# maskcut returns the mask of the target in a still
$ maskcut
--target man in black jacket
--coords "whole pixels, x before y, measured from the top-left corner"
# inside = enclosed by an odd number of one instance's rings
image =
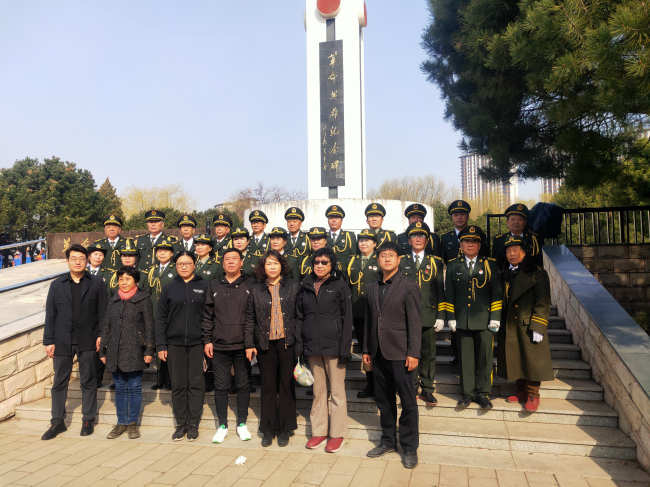
[[[223,265],[225,273],[209,283],[202,323],[204,350],[205,354],[212,359],[215,385],[215,397],[219,426],[213,438],[213,443],[223,443],[228,433],[228,392],[231,381],[231,367],[234,368],[237,393],[237,433],[242,441],[251,440],[251,435],[246,425],[250,395],[251,363],[246,359],[244,332],[246,313],[250,288],[255,280],[242,272],[243,256],[237,248],[231,248],[226,250],[223,256]]]
[[[368,452],[367,457],[375,458],[397,450],[396,429],[397,418],[396,393],[400,396],[402,411],[399,421],[400,443],[405,453],[402,463],[407,468],[415,468],[418,462],[417,451],[419,444],[419,422],[417,402],[413,385],[414,379],[414,371],[418,366],[421,345],[422,325],[420,303],[421,299],[420,290],[417,283],[399,272],[401,247],[395,242],[385,241],[377,250],[379,264],[383,274],[382,278],[369,284],[368,290],[364,331],[363,358],[365,364],[373,364],[375,399],[380,412],[380,419],[382,434],[380,445]]]
[[[64,423],[66,415],[65,405],[74,356],[78,357],[82,397],[82,422],[81,436],[91,435],[94,430],[93,423],[97,410],[97,381],[95,367],[95,352],[99,350],[100,338],[107,302],[107,297],[103,279],[86,272],[87,250],[82,245],[74,244],[66,252],[66,258],[70,272],[52,282],[47,297],[43,344],[49,357],[53,358],[54,376],[52,390],[52,414],[51,425],[41,439],[50,440],[67,429]]]

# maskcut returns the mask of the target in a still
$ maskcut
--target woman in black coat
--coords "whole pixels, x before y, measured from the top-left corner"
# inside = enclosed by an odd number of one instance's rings
[[[123,267],[117,271],[119,289],[118,294],[110,299],[105,316],[100,346],[100,359],[106,366],[106,371],[112,372],[116,390],[116,406],[118,422],[106,438],[111,439],[117,438],[128,429],[129,438],[134,439],[140,436],[137,422],[142,401],[142,370],[148,367],[154,355],[154,327],[153,306],[147,293],[137,288],[141,273],[134,267]]]
[[[275,432],[279,431],[278,446],[284,447],[289,443],[289,432],[297,429],[295,387],[293,376],[296,337],[295,332],[295,305],[299,284],[289,277],[290,271],[286,258],[273,249],[265,253],[256,269],[257,282],[252,285],[247,306],[245,328],[245,344],[248,361],[257,355],[261,376],[261,417],[259,429],[263,434],[262,446],[266,447],[271,445]]]
[[[202,318],[206,294],[209,283],[195,274],[195,257],[193,252],[182,250],[175,258],[175,265],[178,275],[163,287],[159,297],[155,323],[156,349],[160,360],[167,362],[171,379],[173,412],[178,427],[172,436],[172,441],[181,441],[187,433],[187,441],[196,441],[199,436],[198,426],[202,415],[205,392],[205,381],[203,373],[203,361]]]
[[[310,416],[312,436],[305,447],[315,449],[327,441],[325,451],[331,453],[339,451],[348,432],[348,419],[345,386],[346,364],[351,357],[351,346],[353,323],[352,303],[350,290],[341,273],[337,269],[337,257],[331,248],[320,248],[312,256],[312,273],[305,277],[299,292],[296,305],[296,329],[298,353],[303,353],[308,359],[314,379],[314,396]],[[331,395],[331,413],[328,407],[328,380],[330,385]]]

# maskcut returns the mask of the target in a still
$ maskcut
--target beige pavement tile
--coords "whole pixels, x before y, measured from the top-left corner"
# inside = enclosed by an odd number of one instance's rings
[[[199,475],[188,475],[181,481],[175,486],[180,487],[200,487],[204,486],[204,485],[213,478],[211,476]]]
[[[232,456],[237,457],[245,453],[245,449],[241,448],[234,448],[222,447],[224,448],[219,448],[219,455]]]
[[[245,467],[251,468],[259,461],[263,459],[266,454],[266,451],[262,450],[247,449],[241,454],[246,457]]]
[[[531,483],[539,484],[554,485],[552,486],[558,485],[554,475],[551,473],[529,472],[525,472],[526,477],[530,485]]]
[[[282,451],[267,451],[266,455],[264,457],[265,460],[279,460],[283,461],[287,459],[290,455],[290,452]]]
[[[71,455],[76,454],[80,452],[93,449],[98,447],[102,449],[107,449],[106,440],[94,440],[89,439],[80,441],[66,447],[57,452]]]
[[[122,481],[110,480],[107,479],[103,479],[89,485],[92,487],[114,487],[122,484]]]
[[[243,479],[243,478],[238,480],[234,485],[233,483],[233,487],[260,487],[262,483],[262,481],[261,480],[251,479]]]
[[[106,478],[110,480],[121,481],[125,481],[130,479],[146,469],[156,461],[154,460],[143,460],[142,458],[138,458],[118,469],[114,469]]]
[[[134,447],[132,449],[114,457],[101,464],[102,467],[106,467],[116,469],[118,469],[130,463],[131,461],[136,460],[145,455],[146,451],[137,451]]]
[[[67,457],[67,455],[58,453],[52,453],[34,461],[32,461],[16,469],[17,470],[28,472],[35,472],[50,465],[59,461]]]
[[[382,478],[382,482],[386,480],[410,481],[412,470],[410,469],[405,469],[401,462],[392,460],[387,462]]]
[[[152,471],[166,472],[190,456],[189,454],[178,453],[176,452],[172,452],[159,459],[159,460],[146,469]]]
[[[73,453],[67,453],[62,450],[56,453],[62,454],[67,456],[57,463],[71,465],[75,465],[81,462],[84,462],[88,459],[96,455],[102,455],[102,450],[95,448],[89,448]]]
[[[300,471],[309,463],[313,454],[309,453],[291,453],[283,462],[280,467],[281,470],[285,470]]]
[[[98,481],[103,479],[113,471],[113,469],[104,467],[96,467],[86,473],[73,479],[70,483],[66,484],[66,487],[87,487]]]
[[[556,474],[555,476],[558,483],[559,487],[589,487],[589,485],[585,479],[585,478],[573,475],[563,474]]]
[[[213,487],[230,487],[246,473],[247,469],[239,466],[230,465],[221,470],[217,476],[214,476],[212,480],[207,483],[206,486]],[[215,459],[219,457],[217,456]]]
[[[335,463],[339,457],[335,454],[321,452],[313,454],[312,459],[311,457],[310,463],[330,464],[330,465]]]
[[[313,463],[310,462],[300,473],[295,480],[296,483],[300,483],[312,485],[320,485],[327,474],[331,468],[331,464]]]
[[[475,478],[491,479],[495,479],[497,478],[496,474],[496,470],[486,468],[468,467],[468,475],[470,478],[477,477]]]
[[[409,481],[405,480],[399,480],[391,478],[382,478],[382,479],[379,484],[379,487],[409,487]]]
[[[50,465],[45,468],[39,470],[32,473],[27,476],[20,479],[14,482],[17,484],[29,486],[33,486],[47,484],[49,485],[49,481],[50,477],[54,476],[60,473],[64,470],[67,469],[67,465],[53,464],[55,465]]]
[[[497,478],[499,487],[526,487],[528,484],[525,473],[517,471],[509,470],[496,470]]]
[[[0,476],[4,475],[7,472],[15,470],[27,464],[28,462],[21,461],[17,460],[10,460],[2,464],[0,464]],[[29,472],[25,473],[29,474]]]
[[[292,483],[290,487],[311,487],[307,484],[293,483]]]
[[[11,444],[7,444],[0,446],[0,455],[2,455],[8,452],[14,451],[17,450],[17,445],[14,443],[9,443]]]
[[[62,474],[74,477],[80,477],[91,471],[109,459],[119,455],[128,450],[134,447],[134,443],[117,442],[108,448],[100,453],[89,458],[85,461],[75,465],[72,465]]]
[[[162,458],[171,453],[175,452],[178,448],[178,446],[174,444],[154,444],[155,447],[147,451],[139,458],[146,461],[152,460],[156,461]]]
[[[353,475],[349,475],[335,474],[329,473],[325,478],[321,484],[321,487],[348,487],[353,479]]]
[[[199,466],[192,471],[193,474],[204,475],[209,475],[214,476],[230,465],[237,457],[217,455],[210,458],[210,459]]]
[[[330,470],[329,475],[335,474],[338,475],[354,475],[358,469],[361,464],[361,459],[353,457],[344,457],[340,456],[342,457],[337,457],[337,459]]]
[[[24,477],[31,475],[26,472],[12,471],[0,473],[0,487],[4,487],[13,483]]]
[[[289,487],[293,482],[299,473],[298,471],[286,470],[279,468],[262,484],[262,487]]]
[[[468,487],[468,469],[465,467],[461,467],[445,465],[441,465],[440,470],[440,486],[447,487]]]
[[[594,478],[585,478],[590,487],[617,487],[617,485],[614,481],[610,479]]]
[[[165,473],[155,481],[159,483],[174,485],[181,481],[190,473],[194,473],[195,470],[216,456],[217,450],[213,448],[205,447],[197,450],[186,459]],[[212,473],[206,473],[202,475],[212,476]],[[228,464],[225,462],[224,466]]]
[[[206,448],[205,446],[191,445],[182,445],[177,449],[175,450],[176,452],[181,453],[187,453],[191,455],[202,449]]]
[[[440,467],[438,464],[420,463],[416,468],[412,470],[410,482],[410,487],[433,487],[439,485],[439,477]]]
[[[351,485],[367,487],[374,487],[378,486],[381,480],[385,466],[386,461],[380,461],[375,468],[369,467],[364,467],[364,461],[362,464],[357,470]]]
[[[132,477],[123,483],[122,483],[120,487],[141,487],[149,482],[155,481],[159,475],[163,475],[159,472],[155,472],[143,471],[136,474]]]
[[[45,442],[39,445],[41,448],[36,449],[28,451],[21,448],[17,449],[24,452],[22,457],[19,458],[22,460],[33,461],[48,455],[52,453],[55,453],[65,448],[67,446],[58,443],[52,444],[48,444]],[[32,444],[28,445],[31,446]]]
[[[413,476],[416,472],[421,473],[425,473],[440,474],[440,465],[433,463],[419,463],[417,467],[413,471],[411,478],[413,478]]]
[[[272,473],[274,473],[279,466],[281,465],[282,461],[278,460],[270,460],[262,459],[257,462],[253,467],[249,468],[247,473],[242,476],[243,479],[254,479],[263,481],[268,479]]]
[[[378,458],[374,459],[368,458],[363,458],[361,463],[360,468],[379,468],[383,470],[385,467],[388,461],[383,459]]]
[[[497,479],[489,478],[482,479],[478,477],[469,477],[469,487],[499,487]]]

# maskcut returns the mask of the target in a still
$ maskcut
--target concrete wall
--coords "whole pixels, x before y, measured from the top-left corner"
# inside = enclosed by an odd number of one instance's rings
[[[45,352],[45,348],[42,343],[44,326],[41,325],[13,336],[0,339],[0,421],[15,415],[15,407],[21,404],[37,400],[45,397],[45,386],[52,383],[53,371],[53,362]]]
[[[604,401],[619,413],[619,428],[637,443],[637,457],[643,468],[650,469],[650,367],[650,338],[588,272],[565,246],[544,246],[544,266],[550,276],[552,301],[558,308],[558,314],[564,317],[567,328],[572,332],[573,342],[580,347],[582,359],[592,367],[592,377],[604,388]]]
[[[584,247],[578,246],[568,247],[571,251],[603,286],[612,294],[622,307],[632,315],[640,311],[650,312],[650,245],[614,245],[612,246],[594,246]]]

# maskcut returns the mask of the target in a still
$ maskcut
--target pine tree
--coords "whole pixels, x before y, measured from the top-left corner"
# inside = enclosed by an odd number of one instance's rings
[[[104,202],[104,214],[115,214],[123,218],[124,216],[122,208],[122,204],[121,200],[117,195],[116,190],[110,182],[109,178],[107,177],[104,183],[100,187],[98,191],[99,195],[103,198]]]

